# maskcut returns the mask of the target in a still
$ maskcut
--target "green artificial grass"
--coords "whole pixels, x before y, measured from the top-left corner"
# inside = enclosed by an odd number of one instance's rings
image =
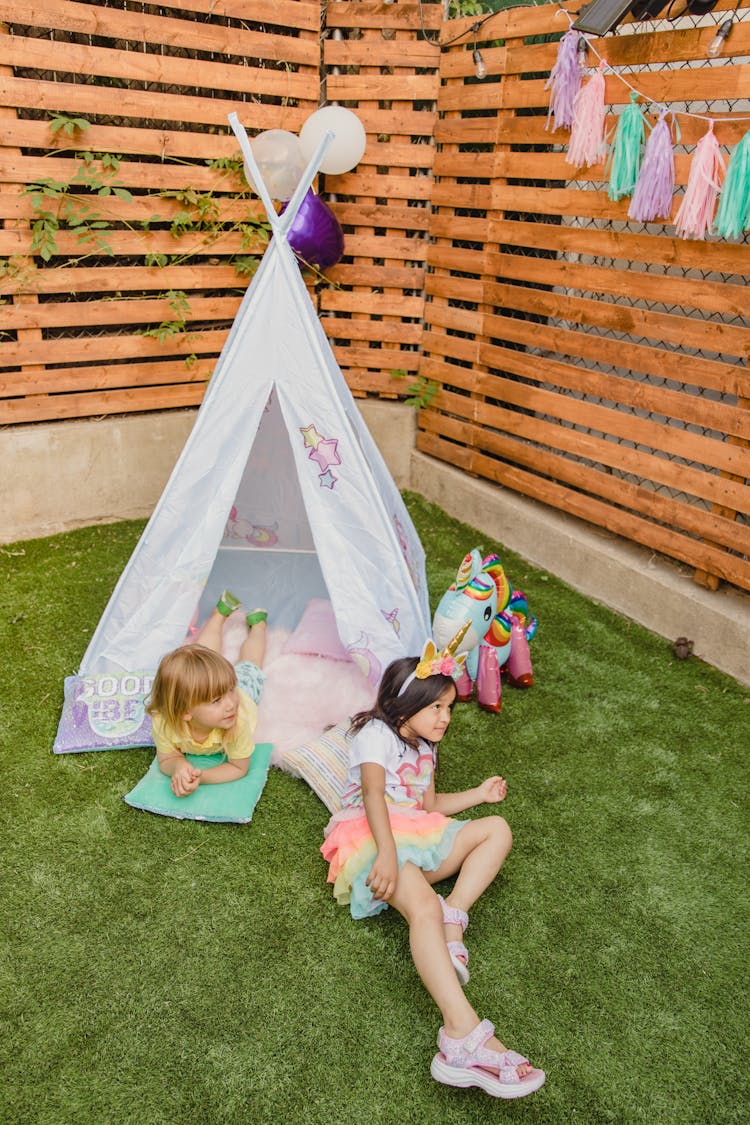
[[[508,1122],[541,1123],[722,1123],[747,1121],[747,813],[749,689],[695,659],[677,661],[668,643],[584,597],[415,496],[407,498],[426,550],[433,606],[470,548],[500,552],[513,585],[523,588],[541,624],[532,648],[536,684],[525,692],[506,688],[499,717],[460,704],[442,747],[439,788],[458,790],[498,771],[509,780],[504,814],[514,830],[514,849],[499,878],[472,910],[470,999],[510,1046],[523,1050],[549,1073],[545,1089],[523,1101],[498,1103],[481,1093],[440,1087],[428,1076],[439,1018],[411,968],[405,925],[394,911],[356,924],[332,899],[318,850],[328,813],[303,783],[273,769],[251,825],[212,825],[161,818],[130,809],[122,799],[148,768],[150,751],[135,750],[54,757],[50,752],[61,708],[63,677],[75,669],[143,524],[123,523],[0,548],[0,604],[4,914],[2,970],[2,1120],[15,1123],[393,1123]]]

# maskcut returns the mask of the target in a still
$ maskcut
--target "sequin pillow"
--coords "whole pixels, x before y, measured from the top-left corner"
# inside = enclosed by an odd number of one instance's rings
[[[349,750],[351,739],[348,722],[332,727],[316,738],[295,749],[284,751],[281,755],[280,766],[293,776],[299,777],[306,782],[331,813],[339,811],[349,765]]]

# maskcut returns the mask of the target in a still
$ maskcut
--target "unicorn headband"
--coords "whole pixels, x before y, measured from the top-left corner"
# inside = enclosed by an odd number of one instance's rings
[[[466,661],[467,653],[456,656],[454,654],[470,627],[470,622],[465,622],[444,649],[439,654],[433,641],[429,639],[425,642],[420,659],[414,671],[406,678],[398,693],[398,697],[404,694],[415,679],[423,680],[433,675],[443,675],[456,678]]]

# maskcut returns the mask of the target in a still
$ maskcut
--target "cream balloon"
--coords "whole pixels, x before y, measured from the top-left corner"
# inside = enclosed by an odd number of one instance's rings
[[[251,142],[252,152],[270,196],[276,200],[287,201],[291,198],[305,168],[307,161],[302,151],[299,138],[294,134],[285,130],[276,129],[259,133]],[[257,187],[253,181],[246,162],[244,167],[246,179],[253,190],[257,192]]]
[[[354,168],[363,155],[366,145],[366,133],[361,121],[353,111],[339,105],[330,105],[315,111],[303,124],[299,137],[300,145],[306,160],[310,159],[327,131],[333,132],[334,138],[325,153],[320,168],[321,172],[329,174],[341,174]]]

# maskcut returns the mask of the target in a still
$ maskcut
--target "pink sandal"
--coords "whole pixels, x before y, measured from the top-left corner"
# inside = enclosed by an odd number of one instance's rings
[[[466,985],[470,978],[468,967],[469,954],[465,944],[459,941],[449,941],[447,945],[452,965],[462,986]],[[440,895],[437,895],[441,905],[444,924],[458,924],[464,933],[469,923],[469,918],[466,912],[448,905]]]
[[[518,1075],[518,1066],[529,1063],[526,1058],[514,1051],[496,1052],[483,1046],[494,1034],[495,1028],[489,1020],[483,1020],[463,1039],[449,1038],[441,1027],[438,1036],[439,1053],[434,1056],[431,1065],[431,1075],[437,1081],[450,1086],[462,1088],[479,1087],[492,1096],[507,1099],[524,1097],[539,1089],[545,1082],[545,1072],[534,1067],[524,1078]]]

